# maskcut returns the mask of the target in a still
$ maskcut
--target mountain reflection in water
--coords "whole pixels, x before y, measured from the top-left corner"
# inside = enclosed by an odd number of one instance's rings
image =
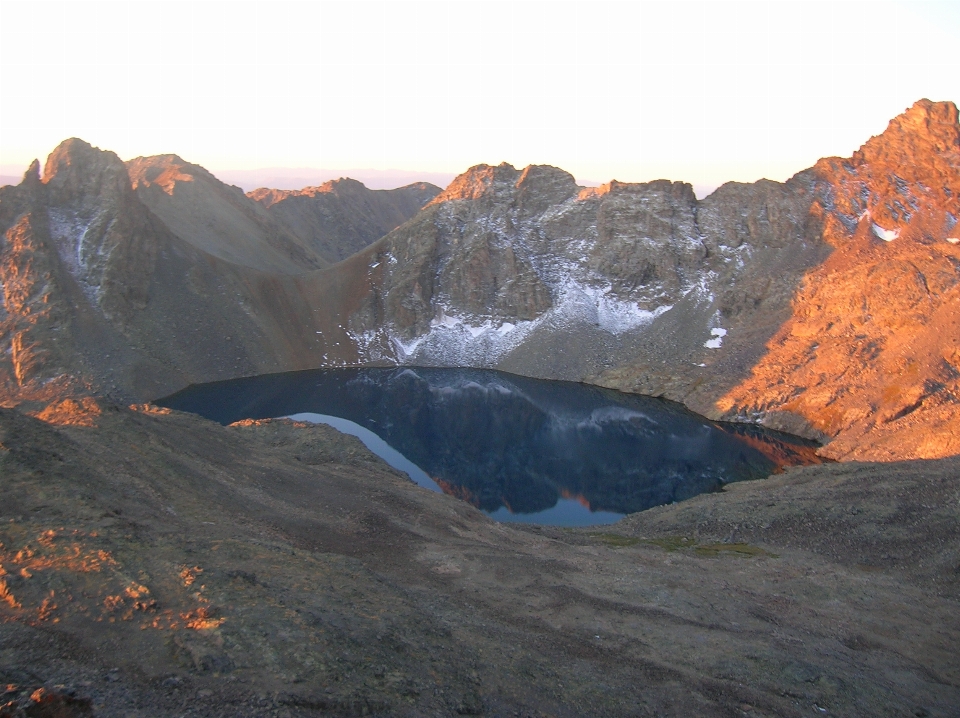
[[[576,383],[532,379],[489,370],[421,368],[366,368],[362,369],[329,369],[261,376],[193,386],[155,403],[162,406],[196,413],[221,423],[311,413],[340,417],[369,430],[429,475],[443,491],[469,502],[499,519],[564,524],[608,523],[622,515],[719,489],[724,483],[765,477],[787,465],[818,463],[814,443],[752,426],[714,423],[674,403]]]

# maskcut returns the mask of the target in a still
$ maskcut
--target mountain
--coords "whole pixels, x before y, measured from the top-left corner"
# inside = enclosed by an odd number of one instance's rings
[[[920,101],[847,160],[826,159],[784,183],[727,184],[700,202],[686,184],[662,182],[580,189],[566,172],[550,167],[476,167],[460,177],[416,218],[343,265],[366,291],[342,308],[362,360],[384,359],[415,364],[489,366],[534,376],[589,380],[620,389],[675,398],[708,416],[760,423],[832,442],[824,452],[836,458],[888,459],[952,455],[960,450],[958,348],[960,253],[957,241],[960,145],[956,106]]]
[[[125,164],[116,156],[75,139],[63,142],[49,157],[41,180],[37,162],[31,166],[20,185],[0,188],[0,227],[4,233],[0,262],[3,302],[0,317],[0,397],[4,403],[46,401],[66,391],[103,393],[126,400],[160,396],[190,383],[238,375],[314,367],[324,360],[318,350],[318,329],[330,330],[336,318],[315,311],[329,282],[317,282],[316,268],[330,264],[262,204],[174,155],[136,159]],[[391,222],[404,211],[416,212],[409,199],[422,190],[413,189],[384,203]],[[353,196],[340,196],[339,209],[346,214]]]
[[[828,258],[806,274],[802,289],[793,300],[791,316],[768,342],[767,350],[748,377],[722,397],[717,407],[728,416],[752,418],[786,411],[800,416],[831,438],[827,451],[835,457],[886,460],[904,455],[927,459],[960,453],[960,230],[960,130],[956,105],[921,101],[891,122],[884,134],[873,138],[848,160],[832,158],[819,161],[812,171],[826,190],[814,210],[824,216],[823,240],[833,248]]]
[[[152,157],[139,157],[126,163],[132,186],[140,200],[178,237],[201,251],[237,265],[257,268],[280,274],[299,274],[329,265],[328,261],[280,223],[259,204],[246,197],[241,190],[224,184],[203,168],[186,162],[175,155],[163,155]]]
[[[455,173],[392,169],[380,170],[372,168],[333,169],[313,168],[293,168],[276,167],[248,170],[211,170],[219,179],[226,183],[239,186],[248,192],[263,187],[291,190],[295,190],[310,186],[318,186],[332,180],[350,178],[359,181],[372,190],[389,190],[421,182],[445,186],[456,177]]]
[[[921,101],[848,159],[828,158],[784,183],[729,184],[699,202],[687,184],[663,182],[584,189],[556,167],[474,167],[402,226],[338,264],[312,269],[312,245],[264,206],[172,156],[128,164],[75,138],[29,169],[19,185],[0,187],[0,636],[3,715],[183,715],[314,714],[465,715],[952,715],[959,700],[957,458],[805,467],[628,516],[601,531],[494,523],[462,500],[416,487],[349,438],[327,428],[282,421],[244,421],[229,427],[152,405],[119,405],[160,396],[192,382],[344,363],[475,363],[671,396],[713,416],[760,422],[832,439],[820,452],[840,458],[894,458],[956,453],[960,142],[955,105]],[[397,402],[418,409],[402,385]]]
[[[831,442],[822,452],[835,458],[897,459],[957,454],[958,319],[960,143],[955,104],[919,101],[848,159],[827,158],[785,182],[729,183],[700,201],[688,184],[666,181],[581,188],[567,172],[551,167],[476,166],[427,201],[434,188],[422,185],[380,194],[348,181],[296,192],[261,190],[248,197],[174,156],[120,162],[115,156],[71,139],[52,154],[41,181],[34,167],[19,186],[0,189],[0,276],[5,294],[0,365],[7,404],[41,396],[59,381],[111,391],[121,399],[151,399],[189,383],[271,371],[361,363],[488,367],[536,377],[572,379],[679,400],[706,416],[756,422]],[[388,228],[425,200],[426,206],[384,237],[330,267],[335,235],[347,246]]]
[[[661,181],[642,184],[610,183],[599,188],[579,188],[569,174],[553,167],[529,167],[522,171],[503,165],[475,167],[460,177],[414,219],[341,265],[341,272],[354,274],[346,283],[364,290],[346,298],[341,310],[363,359],[434,365],[488,366],[540,377],[578,380],[643,359],[659,366],[670,383],[682,386],[724,383],[732,371],[747,372],[759,354],[758,348],[777,328],[803,272],[825,259],[830,248],[821,240],[819,222],[806,211],[816,190],[810,175],[801,175],[785,184],[727,185],[699,203],[689,184]],[[646,393],[669,393],[649,379],[647,384],[626,387]],[[741,324],[750,330],[727,338],[726,333]]]
[[[442,191],[430,183],[421,182],[390,190],[370,190],[357,180],[341,178],[327,182],[318,187],[307,187],[301,190],[284,190],[259,188],[246,195],[261,204],[272,215],[293,231],[301,242],[333,264],[359,251],[410,219],[426,204]]]

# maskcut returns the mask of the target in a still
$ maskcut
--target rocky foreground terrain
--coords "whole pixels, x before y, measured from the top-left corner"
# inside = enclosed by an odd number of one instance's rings
[[[370,454],[356,441],[325,427],[268,422],[225,427],[188,415],[143,407],[128,409],[90,403],[71,407],[76,426],[56,426],[10,409],[0,410],[0,618],[0,680],[4,715],[113,716],[431,715],[618,716],[953,716],[960,702],[960,500],[957,459],[876,464],[832,464],[793,470],[768,480],[730,485],[728,491],[633,515],[610,528],[565,530],[497,524],[463,501],[421,489]]]

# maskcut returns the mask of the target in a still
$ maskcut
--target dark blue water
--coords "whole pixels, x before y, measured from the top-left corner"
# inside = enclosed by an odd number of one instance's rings
[[[487,370],[418,368],[320,370],[261,376],[193,386],[155,403],[162,406],[196,413],[224,424],[240,420],[288,416],[327,423],[357,436],[390,464],[408,473],[418,484],[465,499],[498,520],[560,525],[608,524],[628,513],[718,490],[728,482],[763,478],[787,465],[815,463],[814,443],[754,427],[712,422],[674,403],[575,383],[538,380]]]

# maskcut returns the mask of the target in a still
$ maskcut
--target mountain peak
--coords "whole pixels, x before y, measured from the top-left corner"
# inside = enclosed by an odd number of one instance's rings
[[[22,179],[24,185],[26,186],[33,187],[39,185],[41,181],[40,178],[40,165],[38,159],[34,159],[30,164],[28,168],[25,172]]]
[[[202,167],[191,163],[184,160],[176,154],[166,154],[147,157],[138,157],[126,162],[132,186],[135,190],[142,185],[146,187],[154,185],[160,187],[167,195],[172,195],[178,182],[192,182],[199,178],[206,179],[221,184],[214,176]]]
[[[888,161],[894,163],[910,162],[920,156],[948,155],[960,152],[960,126],[958,122],[958,108],[952,101],[934,102],[927,99],[922,99],[890,121],[885,131],[867,141],[854,156],[854,160],[867,162]],[[951,159],[956,162],[957,156]]]
[[[564,170],[550,165],[529,165],[522,170],[518,170],[511,164],[505,162],[495,167],[484,164],[474,166],[455,178],[445,190],[434,198],[427,206],[453,200],[475,200],[487,195],[496,187],[501,191],[518,191],[522,194],[539,193],[568,196],[576,192],[577,188],[574,177]]]
[[[121,159],[112,151],[100,149],[78,138],[71,138],[62,142],[49,156],[45,164],[42,181],[55,195],[64,197],[69,196],[94,198],[104,193],[117,197],[122,196],[132,191],[126,169]]]
[[[499,166],[495,167],[485,164],[476,165],[456,177],[445,190],[435,197],[427,206],[453,200],[479,199],[492,187],[498,173],[509,172],[516,176],[517,170],[511,165],[503,163]]]

